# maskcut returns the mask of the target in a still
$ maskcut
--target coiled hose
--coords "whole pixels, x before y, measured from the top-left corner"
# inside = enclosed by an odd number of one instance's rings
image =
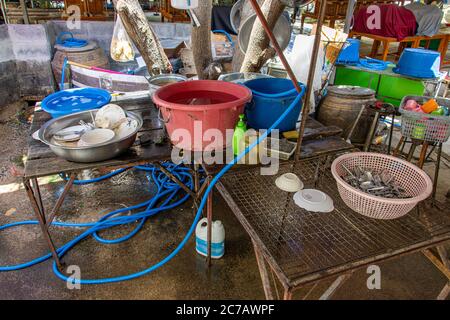
[[[62,227],[89,228],[81,234],[57,249],[58,257],[62,257],[72,248],[81,241],[91,235],[98,241],[106,244],[119,243],[129,239],[138,233],[148,218],[159,213],[177,207],[189,199],[189,193],[183,196],[177,195],[183,189],[170,180],[168,176],[152,165],[135,167],[136,169],[147,171],[149,180],[153,180],[157,187],[157,193],[152,199],[137,205],[113,211],[105,215],[95,223],[71,223],[53,222],[52,226]],[[271,133],[302,99],[306,88],[302,85],[302,90],[291,104],[267,131],[223,168],[212,180],[206,189],[199,206],[193,222],[184,238],[172,252],[159,262],[139,272],[121,276],[99,279],[71,279],[59,271],[55,262],[53,262],[53,271],[60,279],[76,284],[103,284],[130,280],[150,273],[161,267],[175,257],[186,244],[193,234],[196,226],[200,219],[209,194],[222,176],[227,172]],[[138,225],[127,235],[118,239],[111,240],[100,237],[97,232],[117,226],[128,225],[139,221]],[[189,187],[193,190],[193,179],[188,169],[171,163],[165,163],[163,166]],[[19,265],[0,267],[0,271],[10,271],[23,269],[38,264],[51,258],[51,254],[49,253],[43,256]],[[0,231],[10,228],[27,225],[37,225],[38,221],[24,221],[0,226]],[[144,210],[128,216],[117,216],[121,213],[132,210],[136,210],[144,208]],[[83,184],[97,182],[107,178],[102,177],[89,181],[76,181],[77,184]],[[159,201],[163,201],[160,205],[156,206]],[[117,171],[109,175],[118,174]]]

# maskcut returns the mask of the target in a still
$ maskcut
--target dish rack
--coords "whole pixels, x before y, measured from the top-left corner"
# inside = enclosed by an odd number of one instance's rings
[[[433,98],[432,97],[418,96],[404,96],[400,105],[399,111],[402,115],[401,128],[402,135],[406,138],[421,140],[434,143],[443,143],[447,141],[450,135],[450,116],[444,116],[434,115],[405,110],[404,107],[407,101],[411,99],[416,100],[420,105]],[[440,106],[444,106],[450,109],[450,100],[443,98],[434,98]]]

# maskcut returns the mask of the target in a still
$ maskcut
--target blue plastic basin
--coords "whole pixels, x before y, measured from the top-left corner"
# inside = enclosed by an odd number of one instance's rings
[[[436,78],[440,76],[440,53],[435,51],[417,48],[405,48],[400,58],[396,68],[393,69],[394,72],[407,76],[418,78]]]
[[[337,59],[336,63],[341,64],[355,64],[359,62],[360,42],[360,40],[356,39],[348,38]]]
[[[248,124],[251,128],[258,129],[268,129],[283,113],[295,99],[298,94],[292,82],[288,79],[272,78],[262,78],[248,81],[243,84],[253,92],[253,99],[246,107],[245,111]],[[294,130],[302,107],[302,99],[279,125],[275,128],[282,132]],[[305,91],[305,86],[299,82],[302,89],[301,96]]]
[[[54,119],[65,115],[87,110],[100,108],[111,101],[111,94],[106,90],[95,88],[75,88],[54,93],[46,97],[42,102],[41,106],[43,110],[51,114]]]

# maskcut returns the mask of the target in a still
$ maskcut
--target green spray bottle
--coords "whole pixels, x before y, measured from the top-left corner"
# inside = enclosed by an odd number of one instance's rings
[[[242,115],[239,115],[239,120],[236,126],[234,131],[232,144],[234,155],[238,155],[240,153],[239,146],[240,141],[244,138],[247,127],[243,119],[244,119],[244,114],[240,114]]]

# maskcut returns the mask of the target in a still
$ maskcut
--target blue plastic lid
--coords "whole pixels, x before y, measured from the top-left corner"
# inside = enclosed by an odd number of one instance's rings
[[[111,95],[107,90],[96,88],[75,88],[54,93],[46,97],[42,102],[41,106],[43,110],[51,114],[53,118],[55,118],[74,113],[87,110],[100,108],[111,101]]]

